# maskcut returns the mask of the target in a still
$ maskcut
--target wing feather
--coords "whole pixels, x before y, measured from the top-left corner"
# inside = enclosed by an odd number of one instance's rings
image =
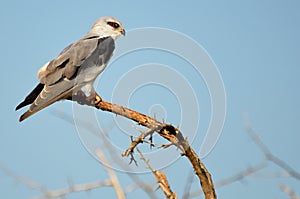
[[[62,99],[67,98],[67,96],[71,95],[74,89],[74,87],[70,87],[70,88],[66,90],[58,95],[50,99],[46,98],[42,98],[43,92],[46,92],[43,90],[42,92],[38,97],[31,105],[29,109],[25,113],[20,116],[19,120],[20,122],[24,120],[35,113],[43,109],[57,101]]]
[[[35,91],[37,92],[32,91],[26,98],[17,108],[20,108],[31,103],[30,109],[20,117],[19,121],[22,121],[28,117],[50,105],[56,101],[67,98],[73,94],[73,92],[81,88],[86,83],[96,78],[97,75],[103,70],[111,56],[115,47],[114,40],[110,37],[98,39],[98,37],[87,35],[80,40],[70,45],[61,52],[58,57],[46,64],[39,70],[38,74],[40,81],[43,86],[42,90]],[[88,79],[84,70],[91,68],[91,73],[87,72],[92,78]],[[90,67],[97,67],[101,69],[95,69]]]
[[[43,90],[44,86],[44,84],[39,83],[24,100],[25,101],[23,101],[17,106],[15,110],[19,110],[21,108],[30,104],[34,102],[34,101],[41,92]]]
[[[40,82],[46,85],[50,85],[55,83],[62,78],[66,78],[71,79],[76,72],[78,67],[80,67],[85,60],[92,54],[97,47],[99,38],[94,36],[91,40],[89,37],[85,36],[85,37],[74,43],[70,45],[66,48],[53,60],[47,65],[46,69],[41,72],[40,76]]]

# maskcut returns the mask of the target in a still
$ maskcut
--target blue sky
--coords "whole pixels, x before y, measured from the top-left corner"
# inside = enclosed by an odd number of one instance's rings
[[[0,10],[1,32],[2,78],[1,117],[0,165],[10,169],[17,175],[29,178],[50,190],[64,188],[70,184],[78,184],[107,179],[107,175],[102,165],[91,156],[83,145],[74,126],[53,115],[53,112],[61,112],[71,115],[73,110],[71,102],[59,102],[37,114],[23,123],[18,123],[18,118],[22,111],[15,112],[14,108],[31,90],[37,83],[37,71],[44,63],[53,58],[66,46],[84,35],[98,17],[110,15],[120,19],[128,32],[134,28],[157,27],[172,29],[191,37],[206,50],[216,65],[222,77],[226,91],[227,101],[227,111],[225,124],[220,139],[210,154],[203,160],[216,182],[263,161],[264,157],[246,134],[243,115],[247,113],[251,119],[253,127],[270,149],[295,169],[300,171],[300,160],[297,156],[299,135],[298,119],[300,114],[299,74],[300,30],[299,22],[300,18],[298,1],[257,1],[245,2],[229,0],[225,2],[202,1],[170,3],[158,1],[141,2],[137,1],[126,2],[108,1],[26,1],[20,2],[12,1],[1,2]],[[121,76],[140,64],[159,63],[173,67],[187,78],[196,92],[201,112],[199,132],[204,131],[208,126],[210,115],[210,105],[209,96],[203,80],[198,80],[190,69],[185,69],[186,63],[178,58],[166,52],[150,51],[133,53],[111,64],[102,75],[97,87],[104,99],[109,100],[112,95],[112,91]],[[281,182],[289,185],[299,195],[299,182],[290,178],[268,178],[264,175],[283,171],[271,164],[257,175],[216,190],[219,198],[231,198],[239,194],[246,198],[260,197],[269,198],[289,198],[278,189]],[[160,104],[157,110],[162,110],[161,106],[165,107],[166,120],[176,126],[180,115],[177,98],[162,87],[154,85],[137,90],[129,104],[131,108],[149,114],[152,105]],[[0,196],[4,198],[31,198],[41,194],[17,182],[13,178],[0,171]],[[181,197],[188,174],[192,168],[184,157],[164,169],[175,192]],[[70,194],[66,198],[97,198],[101,195],[115,197],[112,188],[101,188],[87,193]],[[120,133],[120,128],[111,127],[111,140],[117,140],[118,147],[126,147],[129,143],[128,135]],[[98,122],[109,130],[115,115],[109,113],[96,113],[102,120]],[[124,173],[118,172],[122,187],[132,183]],[[145,196],[141,190],[128,195],[128,199]],[[197,149],[204,135],[200,134],[194,144]],[[150,175],[140,175],[152,183],[156,180]],[[194,183],[192,190],[199,188],[199,183]],[[117,46],[126,40],[124,36]]]

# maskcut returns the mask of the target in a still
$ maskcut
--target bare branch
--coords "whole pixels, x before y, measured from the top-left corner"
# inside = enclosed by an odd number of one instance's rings
[[[107,111],[123,116],[136,122],[140,125],[144,126],[150,129],[157,129],[156,132],[161,136],[171,142],[181,150],[183,155],[187,157],[191,163],[193,167],[195,172],[198,177],[206,199],[215,199],[216,195],[212,179],[210,174],[198,156],[195,152],[190,146],[187,140],[183,136],[179,129],[176,128],[171,125],[165,124],[160,122],[155,119],[130,109],[114,104],[100,100],[101,101],[96,104],[93,102],[98,100],[90,100],[83,96],[79,95],[75,95],[71,100],[75,101],[83,105],[83,104],[94,107],[103,111]],[[96,99],[101,99],[101,97],[96,93]]]
[[[267,167],[267,164],[264,162],[261,163],[256,165],[255,166],[246,168],[246,169],[239,172],[230,177],[224,179],[215,183],[217,188],[225,186],[229,184],[231,184],[235,182],[240,181],[249,176],[254,174],[263,169]],[[203,192],[200,190],[198,190],[191,193],[190,193],[189,197],[192,198],[196,197],[202,194]]]
[[[149,129],[143,133],[141,133],[139,137],[137,137],[134,141],[133,139],[128,149],[122,153],[122,156],[125,157],[129,155],[129,154],[133,152],[134,148],[140,143],[143,143],[146,136],[147,138],[147,136],[152,134],[156,131],[160,129],[151,128]]]
[[[86,183],[87,184],[73,185],[63,189],[57,190],[47,191],[49,192],[44,193],[44,195],[33,198],[35,199],[39,199],[54,198],[63,197],[67,195],[75,192],[79,192],[92,190],[101,187],[108,186],[112,186],[112,182],[109,180],[103,180],[105,181]]]
[[[156,199],[157,198],[155,194],[154,193],[155,189],[153,188],[155,183],[157,182],[149,182],[147,185],[146,183],[139,181],[141,180],[137,180],[133,178],[132,179],[135,183],[130,185],[125,188],[125,193],[130,193],[137,189],[141,189],[140,188],[146,192],[148,194],[149,198],[154,199]],[[128,176],[132,176],[134,175],[130,175]]]
[[[292,199],[300,199],[300,197],[295,194],[294,190],[293,190],[287,186],[283,184],[281,184],[280,187],[281,190]]]
[[[22,176],[20,176],[14,173],[14,172],[0,164],[0,168],[3,172],[6,175],[11,177],[17,182],[25,185],[31,189],[36,190],[43,193],[47,192],[47,190],[44,186],[40,185],[32,180],[26,177]]]
[[[151,199],[155,199],[157,198],[154,191],[155,191],[153,187],[147,183],[145,183],[141,180],[140,180],[138,176],[129,172],[129,173],[126,174],[134,181],[134,184],[127,187],[124,192],[128,193],[132,192],[138,188],[141,188]],[[104,135],[98,133],[98,128],[95,127],[94,124],[91,124],[88,122],[81,121],[80,123],[84,126],[87,130],[96,135]],[[73,121],[71,116],[62,112],[56,111],[53,114],[63,120],[72,124],[73,125],[75,125]],[[119,156],[119,154],[115,154],[114,150],[111,150],[111,146],[107,141],[107,140],[103,138],[104,143],[105,147],[109,150],[110,156]],[[114,158],[114,159],[117,163],[119,165],[126,170],[130,170],[130,167],[118,158]]]
[[[244,178],[253,174],[267,167],[267,163],[263,162],[253,167],[249,167],[246,169],[226,179],[220,181],[216,183],[216,187],[220,187],[225,186],[234,182],[243,180]]]
[[[42,193],[43,195],[33,198],[37,199],[54,198],[66,196],[68,194],[76,192],[88,191],[91,190],[101,187],[107,186],[111,186],[113,185],[111,181],[109,180],[100,181],[87,183],[83,184],[73,185],[69,186],[66,188],[56,190],[52,190],[48,191],[44,186],[42,186],[30,179],[22,176],[19,176],[12,171],[6,168],[2,165],[1,164],[0,168],[4,173],[5,174],[13,178],[19,183],[23,184],[34,190],[36,190]]]
[[[283,169],[290,174],[290,176],[298,180],[300,180],[300,173],[295,170],[284,161],[279,158],[273,154],[272,153],[268,148],[262,141],[259,136],[253,129],[251,124],[248,118],[247,118],[246,122],[246,126],[247,132],[256,145],[258,146],[264,155],[266,159],[272,162]]]
[[[267,172],[261,173],[254,175],[255,177],[264,178],[286,178],[291,177],[291,175],[285,171],[279,172],[273,171],[275,172]]]
[[[125,195],[123,190],[120,185],[117,177],[113,169],[108,166],[108,163],[104,155],[101,150],[96,150],[96,154],[100,161],[104,163],[103,164],[109,175],[111,180],[112,185],[114,188],[118,197],[118,199],[125,199]]]
[[[149,160],[146,160],[142,153],[137,146],[136,149],[139,153],[141,157],[141,159],[145,162],[147,166],[152,172],[154,174],[159,185],[159,186],[165,195],[167,199],[177,199],[177,195],[172,191],[170,187],[167,179],[165,175],[162,171],[156,170],[153,169],[149,163]]]

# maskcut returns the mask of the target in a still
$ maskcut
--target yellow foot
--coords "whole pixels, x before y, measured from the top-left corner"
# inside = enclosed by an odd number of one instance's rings
[[[95,105],[99,104],[102,100],[102,98],[97,94],[96,94],[94,103]]]
[[[91,94],[91,95],[86,98],[86,102],[87,101],[91,104],[95,105],[99,104],[102,100],[102,98],[95,92]]]

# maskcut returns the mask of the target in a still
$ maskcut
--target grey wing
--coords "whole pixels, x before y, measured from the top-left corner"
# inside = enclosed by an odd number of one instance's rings
[[[70,45],[66,48],[53,60],[47,65],[42,73],[39,73],[39,76],[40,82],[46,85],[50,85],[55,83],[61,79],[63,77],[67,77],[65,78],[71,79],[77,70],[81,65],[93,52],[96,48],[98,44],[98,39],[84,39],[84,38]]]
[[[66,98],[72,95],[73,90],[80,86],[75,79],[79,69],[82,70],[82,68],[87,68],[91,66],[96,62],[102,62],[106,63],[111,56],[114,49],[114,42],[112,38],[106,38],[100,39],[86,37],[71,45],[66,48],[53,60],[46,65],[42,72],[39,73],[39,78],[41,83],[44,84],[44,87],[40,93],[31,105],[29,109],[26,113],[21,116],[20,121],[24,120],[31,115],[48,106],[58,100]],[[113,46],[109,48],[108,46]]]
[[[115,44],[113,39],[110,37],[106,37],[98,40],[98,44],[97,47],[89,57],[85,61],[83,65],[87,66],[87,67],[96,65],[99,66],[103,64],[107,64],[107,63],[111,57],[115,48]]]
[[[108,38],[103,38],[98,40],[98,44],[96,49],[93,52],[81,65],[78,72],[78,82],[87,82],[91,81],[97,77],[103,70],[106,66],[108,62],[112,55],[115,48],[114,40],[110,37],[106,37]]]
[[[72,93],[75,87],[65,81],[62,81],[57,84],[48,86],[44,84],[44,87],[40,94],[37,97],[30,106],[29,108],[19,119],[20,122],[24,120],[35,113],[41,110],[57,101],[61,99],[68,98]],[[59,89],[64,88],[63,92]]]

